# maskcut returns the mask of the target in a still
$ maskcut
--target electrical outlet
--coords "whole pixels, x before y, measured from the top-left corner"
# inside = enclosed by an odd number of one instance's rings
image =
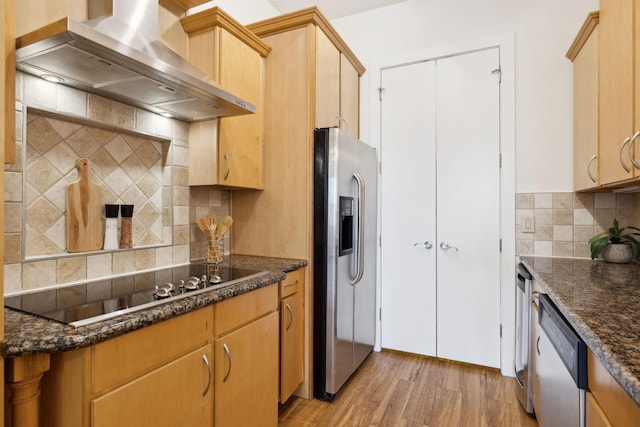
[[[522,218],[521,231],[524,233],[534,233],[535,229],[535,223],[534,216],[523,216]]]

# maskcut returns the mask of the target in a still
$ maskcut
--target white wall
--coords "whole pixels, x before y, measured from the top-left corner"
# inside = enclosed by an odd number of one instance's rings
[[[515,34],[516,192],[540,192],[573,191],[572,167],[572,66],[565,54],[588,13],[598,9],[598,0],[541,0],[533,2],[522,0],[408,0],[402,3],[331,21],[334,26],[366,67],[381,58],[405,52],[418,51],[511,32]],[[369,78],[377,78],[365,72],[361,84],[361,138],[368,141],[370,129],[370,107]]]

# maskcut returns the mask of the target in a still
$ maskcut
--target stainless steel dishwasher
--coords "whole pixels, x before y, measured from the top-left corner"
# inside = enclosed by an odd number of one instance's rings
[[[531,299],[532,291],[532,277],[530,273],[523,264],[517,264],[516,291],[516,339],[515,362],[516,395],[524,410],[528,413],[533,414],[533,388],[532,345],[530,345],[530,339],[532,331],[531,317],[532,305]]]
[[[536,372],[539,377],[540,385],[540,408],[536,408],[536,416],[540,427],[585,427],[585,391],[587,387],[587,356],[586,345],[569,324],[546,294],[541,294],[539,300],[539,324],[541,329],[536,348],[539,356],[536,365]]]

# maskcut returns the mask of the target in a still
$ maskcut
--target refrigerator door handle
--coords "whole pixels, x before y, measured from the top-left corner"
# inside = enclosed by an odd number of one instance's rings
[[[357,246],[357,268],[355,277],[352,279],[351,284],[356,285],[362,279],[364,271],[364,221],[365,213],[364,211],[365,185],[363,178],[356,172],[352,175],[357,184],[358,190],[358,201],[357,205],[358,213],[358,223]]]

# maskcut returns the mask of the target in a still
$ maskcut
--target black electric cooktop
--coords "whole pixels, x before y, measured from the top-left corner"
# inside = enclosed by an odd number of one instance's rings
[[[5,305],[11,308],[37,315],[76,327],[88,325],[92,323],[169,302],[173,300],[207,290],[229,286],[239,281],[261,276],[269,272],[234,267],[223,264],[192,263],[188,265],[111,279],[111,295],[102,299],[81,305],[59,306],[52,309],[51,302],[43,300],[42,303],[22,304],[21,299],[7,298]],[[95,284],[90,283],[82,286],[89,287]]]

